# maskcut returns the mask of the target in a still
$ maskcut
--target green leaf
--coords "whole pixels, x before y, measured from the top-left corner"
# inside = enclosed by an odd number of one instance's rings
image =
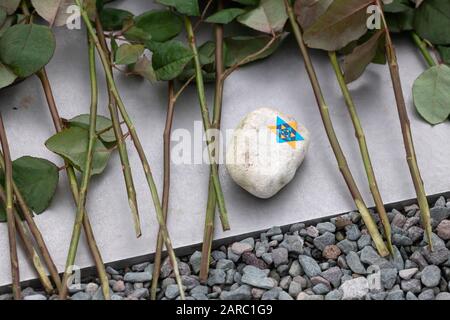
[[[318,18],[304,33],[304,38],[305,42],[309,47],[321,49],[329,51],[336,51],[344,47],[351,42],[358,39],[367,32],[367,27],[366,23],[367,17],[367,7],[374,2],[371,0],[347,0],[345,1],[334,1],[325,13]]]
[[[117,49],[114,62],[119,65],[126,65],[136,63],[140,57],[143,53],[145,48],[144,45],[136,44],[134,45],[126,43],[127,44],[123,44]]]
[[[433,66],[417,78],[413,86],[413,95],[415,106],[419,114],[427,121],[431,124],[437,124],[447,120],[450,114],[450,67],[443,64],[441,65]]]
[[[287,15],[284,3],[284,0],[261,0],[259,6],[245,14],[239,16],[237,20],[241,23],[253,29],[266,33],[270,34],[276,32],[280,32],[283,28],[288,18]]]
[[[429,41],[434,44],[439,45],[437,44],[443,45],[450,44],[450,1],[446,0],[426,0],[416,10],[414,24],[415,29],[419,36]]]
[[[255,53],[261,50],[271,41],[272,37],[268,36],[258,36],[254,37],[248,36],[243,36],[239,37],[225,38],[224,42],[226,46],[225,59],[225,63],[226,67],[230,67],[239,62],[246,57]],[[248,63],[265,58],[269,56],[276,51],[282,41],[282,37],[276,40],[263,52],[256,56],[251,59]]]
[[[410,8],[412,9],[403,12],[395,13],[386,13],[385,15],[389,29],[392,32],[397,32],[397,33],[405,31],[410,31],[414,29],[413,25],[414,23],[414,17],[415,13],[414,9]]]
[[[207,65],[211,64],[215,62],[215,42],[211,41],[207,41],[198,48],[199,58],[201,65]],[[226,44],[224,44],[224,47],[226,47]]]
[[[143,56],[133,65],[132,70],[133,73],[136,74],[153,83],[157,81],[156,75],[154,70],[153,69],[151,61],[150,61],[147,57]]]
[[[381,37],[384,35],[384,31],[380,30],[373,35],[369,40],[362,44],[356,47],[350,54],[345,56],[344,61],[343,68],[346,84],[356,80],[361,76],[368,65],[372,62],[376,55],[378,50],[380,41],[383,41],[384,37]]]
[[[6,20],[7,16],[6,10],[1,7],[0,8],[0,26],[4,26],[3,25]]]
[[[411,8],[412,10],[411,3],[409,0],[393,0],[392,2],[384,5],[383,10],[384,12],[389,13],[397,13],[409,11]]]
[[[162,42],[168,41],[178,35],[182,31],[183,25],[181,18],[175,14],[170,11],[158,11],[152,10],[141,15],[135,18],[135,26],[140,29],[145,33],[149,35],[153,41]]]
[[[198,16],[200,15],[200,11],[199,7],[198,0],[157,0],[157,2],[168,6],[174,7],[179,13],[191,16]]]
[[[219,11],[208,17],[205,21],[210,23],[227,24],[231,22],[237,17],[246,12],[244,9],[238,8],[228,8]]]
[[[30,209],[37,214],[44,212],[49,206],[56,190],[59,178],[59,171],[57,166],[51,162],[45,159],[38,158],[27,156],[25,156],[13,161],[13,179]]]
[[[97,132],[101,132],[99,137],[103,142],[108,143],[115,143],[116,139],[112,125],[112,121],[108,118],[97,114],[96,123],[96,128]],[[81,114],[69,120],[65,120],[65,123],[70,127],[75,127],[82,128],[89,131],[90,118],[90,114]],[[110,130],[104,131],[109,128]]]
[[[324,14],[333,1],[334,0],[297,0],[294,5],[294,11],[297,17],[297,19],[300,25],[304,30],[308,28],[323,14]]]
[[[15,21],[15,17],[13,16],[7,16],[4,22],[0,26],[0,37],[2,37],[2,36],[6,31]]]
[[[0,63],[0,89],[5,87],[13,83],[17,77],[9,68]]]
[[[438,49],[442,59],[446,64],[450,65],[450,47],[438,46]]]
[[[192,51],[179,41],[174,40],[162,44],[158,46],[154,52],[152,59],[152,63],[157,79],[165,81],[174,79],[181,73],[187,64],[193,57]]]
[[[84,170],[87,152],[89,135],[88,130],[76,127],[71,127],[56,134],[47,140],[45,144],[48,149],[66,159],[76,168],[81,171]],[[108,162],[111,153],[99,139],[97,139],[95,145],[94,150],[92,170],[92,175],[99,174],[103,172]]]
[[[47,64],[53,55],[55,48],[55,40],[51,29],[45,26],[33,24],[20,24],[9,27],[0,39],[0,59],[5,65],[9,66],[14,73],[20,77],[25,78],[35,73]]]
[[[1,0],[0,3],[0,7],[3,7],[6,11],[8,15],[11,15],[15,13],[15,12],[18,8],[20,4],[21,0]]]
[[[124,34],[124,36],[127,40],[137,42],[144,43],[151,40],[151,35],[143,30],[135,26],[132,26],[131,28],[127,30]]]
[[[32,5],[38,14],[52,26],[62,26],[66,25],[68,18],[73,14],[66,11],[70,6],[75,4],[75,0],[31,0]]]
[[[113,8],[105,8],[99,13],[99,17],[105,31],[114,31],[121,30],[126,22],[133,18],[134,15],[130,12],[125,10]]]

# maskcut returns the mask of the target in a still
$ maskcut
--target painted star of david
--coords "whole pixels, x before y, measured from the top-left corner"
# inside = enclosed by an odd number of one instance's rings
[[[269,129],[276,134],[278,144],[279,143],[288,143],[291,148],[295,149],[296,145],[296,141],[303,141],[304,139],[297,131],[297,122],[295,121],[286,122],[279,117],[277,117],[276,126],[269,126]]]

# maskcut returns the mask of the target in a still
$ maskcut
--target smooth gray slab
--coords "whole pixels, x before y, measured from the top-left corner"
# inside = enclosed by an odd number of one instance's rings
[[[308,127],[312,134],[312,144],[306,159],[292,183],[272,199],[260,200],[247,193],[231,181],[225,169],[220,170],[232,231],[223,233],[218,226],[215,237],[221,238],[331,215],[353,210],[354,206],[340,174],[324,131],[303,65],[295,44],[290,39],[275,55],[266,61],[249,66],[233,74],[226,83],[224,101],[223,128],[233,128],[245,114],[259,107],[274,107],[293,116]],[[154,252],[157,226],[153,206],[137,155],[129,143],[130,160],[133,168],[142,221],[143,235],[139,240],[135,238],[117,153],[113,156],[104,175],[93,180],[87,205],[94,231],[105,262],[121,260]],[[385,204],[415,197],[405,158],[400,128],[387,66],[370,66],[364,77],[351,86],[366,134]],[[418,157],[428,195],[450,191],[450,122],[433,127],[420,120],[413,108],[410,89],[414,80],[425,68],[417,51],[407,39],[397,39],[401,73]],[[54,132],[43,94],[37,79],[31,78],[14,87],[0,92],[0,103],[14,158],[24,155],[40,156],[62,164],[62,160],[45,148],[44,143]],[[57,29],[57,52],[47,69],[61,114],[65,119],[89,111],[89,91],[85,32]],[[209,169],[207,165],[173,165],[169,225],[175,248],[201,243],[206,202]],[[135,123],[153,170],[158,186],[162,186],[162,141],[166,104],[166,84],[151,85],[147,82],[118,75],[118,83],[126,105]],[[326,56],[313,51],[313,59],[329,105],[335,127],[357,182],[369,206],[373,204],[371,200],[352,127],[335,78]],[[65,175],[62,171],[59,187],[54,201],[45,214],[36,219],[59,269],[63,269],[71,234],[75,209],[69,191]],[[176,107],[174,129],[183,128],[193,131],[194,122],[201,119],[195,91],[192,86],[182,97]],[[10,282],[7,228],[4,223],[0,227],[0,286]],[[93,265],[83,237],[77,258],[77,264],[82,267]],[[155,6],[147,1],[140,0],[121,4],[136,13]],[[35,278],[35,274],[21,252],[20,257],[21,279]],[[102,81],[100,112],[107,115],[105,89]],[[208,85],[209,99],[213,88]]]

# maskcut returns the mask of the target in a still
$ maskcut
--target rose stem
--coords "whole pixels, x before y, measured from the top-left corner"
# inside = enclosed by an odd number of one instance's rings
[[[411,35],[414,42],[421,52],[426,62],[429,67],[435,66],[437,65],[435,61],[430,53],[427,48],[427,46],[423,40],[414,32],[411,32]]]
[[[128,128],[137,152],[140,158],[149,187],[155,208],[157,220],[162,230],[164,240],[173,267],[174,273],[180,292],[180,298],[184,299],[185,297],[177,262],[176,257],[164,219],[156,185],[154,181],[148,161],[141,143],[131,119],[128,114],[124,104],[119,93],[110,69],[109,68],[109,62],[105,52],[103,50],[93,27],[85,10],[81,5],[79,0],[75,1],[80,8],[82,17],[85,23],[89,33],[95,44],[103,66],[107,81],[110,85],[110,89],[117,103],[120,113]]]
[[[78,195],[77,209],[75,221],[64,274],[63,279],[63,289],[60,293],[63,299],[66,294],[66,284],[72,272],[72,267],[75,261],[77,251],[80,238],[83,218],[85,214],[85,208],[89,183],[91,178],[93,157],[94,147],[97,140],[96,126],[98,97],[98,88],[95,64],[95,48],[92,39],[89,37],[88,41],[89,45],[89,64],[91,91],[90,119],[89,124],[89,137],[85,165],[83,169],[80,188]],[[102,282],[102,290],[106,300],[110,299],[109,284]]]
[[[348,109],[355,131],[358,142],[370,189],[380,218],[383,225],[389,251],[393,254],[392,238],[391,233],[391,227],[378,186],[377,181],[371,161],[367,144],[361,122],[357,112],[356,107],[343,75],[335,52],[329,52],[329,57],[334,70]]]
[[[186,16],[184,16],[185,26],[187,33],[189,44],[194,55],[195,72],[197,89],[203,124],[207,142],[208,153],[210,164],[212,178],[216,194],[216,200],[218,205],[223,231],[230,230],[227,211],[226,212],[225,202],[218,174],[218,169],[216,165],[216,160],[213,154],[211,132],[212,126],[210,122],[210,116],[206,101],[205,91],[202,71],[194,33],[190,19]]]
[[[106,272],[101,254],[97,245],[87,212],[85,211],[83,218],[83,226],[87,242],[88,245],[95,263],[98,275],[103,288],[108,282]],[[37,73],[42,85],[47,102],[49,110],[56,132],[60,133],[63,129],[62,120],[59,114],[52,90],[45,68]],[[75,204],[78,204],[78,193],[79,188],[77,178],[74,167],[69,162],[65,160],[65,165],[64,165]],[[62,286],[67,293],[67,283],[63,283]]]
[[[211,169],[209,182],[207,206],[205,219],[204,234],[202,248],[202,253],[199,278],[202,283],[206,282],[208,277],[209,271],[210,257],[214,233],[214,228],[216,205],[217,203],[212,174],[212,170]],[[220,130],[224,83],[224,79],[223,75],[224,71],[223,54],[223,24],[215,24],[214,28],[215,34],[215,60],[216,64],[215,75],[215,90],[212,127],[215,129]],[[218,0],[217,11],[223,9],[223,0]],[[214,137],[214,142],[216,145],[213,152],[217,152],[218,141],[219,137]],[[218,170],[218,165],[214,164]]]
[[[167,222],[170,185],[170,136],[172,128],[174,109],[177,99],[193,79],[193,76],[186,81],[178,91],[174,94],[174,85],[173,81],[168,81],[168,103],[166,121],[163,137],[164,143],[164,177],[163,192],[162,207],[164,218],[167,224]],[[154,265],[150,295],[152,300],[156,300],[156,292],[159,278],[162,259],[162,252],[164,243],[160,227],[158,231],[156,250],[155,251]]]
[[[136,237],[141,237],[141,227],[138,206],[132,173],[131,169],[126,145],[124,140],[118,112],[114,97],[111,92],[109,84],[107,84],[109,99],[108,106],[118,147],[119,154],[120,158],[127,192],[128,200],[134,222]],[[103,27],[99,19],[95,19],[96,28],[99,41],[110,62],[112,58],[104,36]],[[110,68],[112,73],[112,67],[110,63]]]
[[[44,289],[47,294],[53,294],[54,289],[47,275],[44,267],[38,254],[33,245],[33,242],[30,235],[15,208],[13,208],[16,229],[23,243],[29,258],[31,261],[37,273],[41,283]],[[6,194],[3,186],[0,186],[0,198],[5,205],[6,201]]]
[[[303,40],[303,36],[300,28],[296,21],[292,7],[287,0],[285,0],[285,4],[289,19],[291,25],[302,55],[304,59],[305,66],[314,92],[325,129],[331,146],[335,155],[340,170],[356,205],[364,221],[380,255],[385,256],[389,255],[389,252],[368,209],[367,208],[349,168],[344,154],[341,148],[337,137],[335,133],[331,118],[329,114],[329,109],[326,103],[307,48]]]
[[[170,184],[170,136],[172,128],[175,101],[174,98],[174,84],[172,80],[168,82],[168,99],[167,112],[164,132],[163,135],[163,142],[164,174],[162,202],[162,210],[165,221],[167,220]],[[159,229],[158,233],[157,242],[154,261],[154,265],[151,289],[151,299],[156,301],[156,291],[158,283],[162,259],[163,240],[161,231]]]
[[[16,185],[13,180],[13,189],[17,204],[23,214],[24,217],[30,231],[35,240],[38,247],[42,255],[43,259],[58,290],[61,288],[61,280],[57,269],[55,265],[48,249],[46,245],[43,237],[33,218],[33,214],[28,206],[25,201],[20,191]],[[0,153],[0,169],[4,171],[5,165],[3,159],[3,154]]]
[[[432,240],[431,236],[432,232],[430,213],[429,207],[415,152],[414,144],[411,131],[409,118],[403,93],[398,63],[396,55],[396,51],[392,41],[388,26],[386,22],[380,1],[376,0],[377,5],[382,19],[386,35],[386,54],[388,61],[398,113],[401,125],[402,132],[406,154],[407,161],[415,189],[422,219],[422,223],[424,227],[430,250],[432,250]]]
[[[19,266],[17,250],[16,236],[16,232],[13,209],[12,165],[8,143],[2,117],[0,113],[0,140],[4,156],[5,170],[5,180],[6,202],[5,201],[7,219],[9,243],[11,269],[12,283],[12,289],[14,300],[21,300],[21,295]]]

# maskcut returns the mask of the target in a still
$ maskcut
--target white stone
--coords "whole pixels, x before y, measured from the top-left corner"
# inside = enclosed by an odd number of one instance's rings
[[[293,179],[297,170],[304,160],[310,143],[310,134],[306,127],[299,123],[295,119],[276,110],[267,108],[260,108],[246,115],[237,126],[227,147],[226,160],[226,166],[230,175],[236,183],[249,192],[259,198],[271,198]],[[278,117],[293,127],[304,140],[289,142],[278,142],[277,121]]]
[[[341,285],[340,289],[342,290],[343,294],[342,300],[360,300],[364,298],[365,296],[369,291],[369,284],[367,279],[363,277],[359,277],[345,282]]]

